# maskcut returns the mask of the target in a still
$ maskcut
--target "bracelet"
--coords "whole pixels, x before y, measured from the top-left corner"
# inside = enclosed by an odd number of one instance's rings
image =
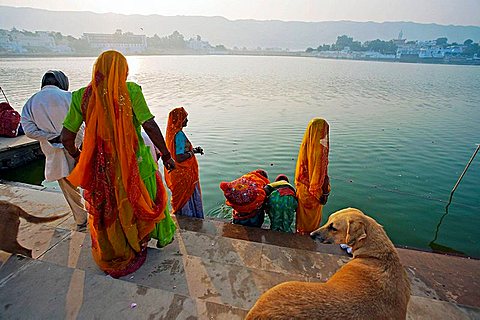
[[[76,148],[76,150],[73,154],[69,153],[70,154],[72,158],[77,159],[75,158],[79,157],[81,152],[79,148]]]
[[[163,162],[167,161],[171,159],[171,155],[170,152],[168,152],[166,153],[161,155],[161,158]]]

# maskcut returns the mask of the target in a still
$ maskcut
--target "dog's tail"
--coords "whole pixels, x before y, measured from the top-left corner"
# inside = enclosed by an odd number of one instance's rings
[[[45,217],[40,217],[31,215],[19,207],[18,208],[18,212],[20,217],[24,218],[28,222],[37,224],[40,223],[45,223],[54,221],[62,218],[68,215],[69,213],[70,212],[65,213],[65,214],[53,216]]]

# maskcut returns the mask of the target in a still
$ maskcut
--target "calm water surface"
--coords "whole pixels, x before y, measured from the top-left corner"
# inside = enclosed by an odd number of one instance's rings
[[[428,249],[449,197],[449,193],[480,140],[480,67],[348,61],[285,57],[167,56],[155,57],[129,57],[130,79],[141,84],[147,101],[161,128],[165,130],[167,115],[173,107],[184,106],[189,113],[189,123],[186,132],[194,145],[201,145],[205,150],[205,155],[199,157],[201,180],[205,209],[208,216],[224,218],[228,216],[219,182],[232,180],[244,173],[257,168],[267,169],[271,178],[285,172],[292,180],[299,146],[308,121],[313,117],[324,117],[331,125],[331,145],[329,170],[332,186],[331,196],[324,212],[324,220],[334,211],[349,206],[359,208],[379,221],[396,244]],[[48,69],[62,69],[70,78],[72,90],[88,84],[94,58],[30,58],[26,59],[1,59],[0,64],[0,86],[5,90],[12,105],[20,111],[27,98],[39,89],[41,76]],[[473,163],[456,192],[448,214],[441,225],[436,243],[475,256],[480,257],[480,154]]]

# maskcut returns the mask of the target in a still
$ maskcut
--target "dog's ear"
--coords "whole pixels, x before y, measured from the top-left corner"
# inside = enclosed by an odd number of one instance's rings
[[[345,243],[350,246],[353,246],[356,242],[366,238],[367,236],[364,223],[360,221],[350,220],[348,220],[347,225],[347,227]]]

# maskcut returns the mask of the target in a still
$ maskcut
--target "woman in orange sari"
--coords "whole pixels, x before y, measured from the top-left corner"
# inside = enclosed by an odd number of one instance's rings
[[[67,179],[75,186],[80,185],[85,191],[84,195],[87,205],[92,243],[92,252],[94,260],[103,271],[113,277],[121,277],[137,270],[146,259],[146,249],[150,234],[158,224],[163,225],[163,242],[172,241],[175,226],[166,208],[167,202],[167,194],[157,170],[157,166],[141,137],[140,127],[143,127],[153,142],[163,154],[162,159],[166,168],[174,169],[175,164],[167,150],[162,134],[147,106],[139,84],[127,82],[128,68],[126,58],[117,51],[106,51],[99,56],[94,65],[91,83],[86,87],[73,92],[71,106],[63,124],[61,137],[64,147],[78,162]],[[85,123],[83,149],[79,150],[74,144],[76,133],[84,121]]]
[[[204,218],[204,216],[199,178],[198,162],[195,155],[197,153],[203,154],[203,150],[200,146],[194,148],[184,133],[182,129],[187,126],[188,120],[187,118],[188,114],[183,107],[179,107],[172,110],[169,115],[166,133],[166,144],[176,163],[176,169],[170,172],[165,168],[165,180],[168,187],[171,191],[171,202],[173,213],[184,216],[199,218]]]
[[[307,234],[318,228],[321,222],[322,216],[322,207],[326,204],[330,190],[329,178],[327,173],[329,144],[329,125],[324,119],[318,118],[314,118],[309,123],[303,138],[298,157],[295,175],[295,184],[297,191],[298,203],[296,223],[297,232],[301,234]]]

